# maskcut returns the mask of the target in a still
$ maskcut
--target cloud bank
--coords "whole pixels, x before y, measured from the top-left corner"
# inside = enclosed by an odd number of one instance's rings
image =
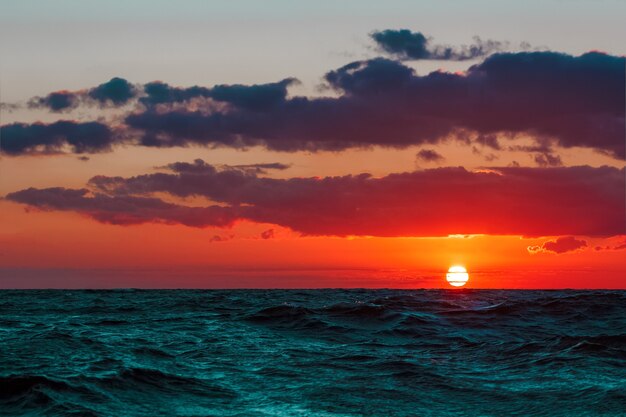
[[[589,148],[619,159],[624,159],[624,76],[625,58],[596,52],[575,56],[555,52],[495,53],[462,73],[436,72],[420,76],[411,68],[397,61],[381,58],[353,62],[326,74],[323,80],[337,95],[332,97],[288,97],[288,87],[297,81],[293,77],[269,84],[178,88],[161,82],[145,84],[141,93],[125,80],[115,79],[89,90],[80,96],[104,105],[115,105],[137,100],[137,107],[113,128],[100,121],[103,132],[115,130],[116,134],[107,138],[108,146],[102,146],[103,136],[74,130],[70,138],[64,131],[49,137],[56,124],[16,124],[3,126],[3,137],[10,146],[10,155],[30,154],[38,146],[45,148],[51,141],[56,149],[67,143],[73,152],[101,152],[118,143],[152,147],[199,146],[245,148],[257,146],[276,151],[337,151],[375,146],[402,148],[414,145],[433,145],[450,139],[486,145],[502,151],[498,137],[512,140],[530,138],[535,141],[537,165],[559,166],[558,156],[548,152],[552,146]],[[41,100],[50,108],[63,109],[77,105],[73,93],[57,92]],[[193,98],[203,98],[209,102],[189,104]]]
[[[210,112],[179,110],[161,112],[149,111],[133,114],[126,118],[127,125],[142,135],[141,144],[151,146],[217,145],[235,147],[261,146],[278,151],[319,150],[342,150],[355,147],[379,146],[398,147],[440,142],[459,132],[472,132],[479,136],[496,134],[527,135],[542,143],[550,142],[565,148],[577,146],[591,148],[620,158],[624,158],[624,58],[597,53],[588,53],[578,57],[550,52],[525,53],[492,55],[480,64],[473,66],[464,74],[434,72],[421,77],[401,63],[380,58],[352,63],[326,74],[326,82],[341,95],[336,98],[286,98],[260,111],[235,106],[227,111]],[[457,139],[466,140],[468,135],[459,135]]]
[[[123,225],[149,222],[176,223],[194,227],[216,226],[227,227],[240,220],[279,225],[307,235],[360,236],[446,236],[452,234],[478,234],[544,236],[566,235],[607,236],[622,234],[626,227],[624,170],[609,167],[503,168],[473,172],[460,168],[442,168],[388,175],[377,179],[368,174],[333,177],[276,179],[258,176],[256,172],[234,167],[219,168],[197,160],[193,163],[178,162],[167,166],[167,171],[126,178],[102,176],[93,177],[85,189],[50,188],[21,190],[5,196],[9,200],[44,210],[73,211],[93,218],[98,221]],[[212,202],[205,207],[193,207],[166,202],[154,197],[154,193],[165,193],[173,198],[202,197]],[[558,251],[565,243],[559,241],[544,246],[543,250]]]

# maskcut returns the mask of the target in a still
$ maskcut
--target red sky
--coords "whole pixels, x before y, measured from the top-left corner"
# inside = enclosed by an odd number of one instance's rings
[[[104,288],[127,287],[166,288],[278,288],[362,287],[427,288],[447,287],[444,274],[450,265],[464,265],[470,273],[469,288],[626,288],[626,191],[624,167],[624,56],[613,52],[568,53],[557,50],[530,50],[504,43],[444,45],[413,30],[371,32],[366,58],[350,58],[321,74],[321,87],[301,86],[296,73],[278,75],[273,82],[195,84],[164,81],[139,83],[120,76],[91,85],[46,90],[3,105],[0,186],[0,288]],[[433,63],[441,64],[441,70],[431,71]]]

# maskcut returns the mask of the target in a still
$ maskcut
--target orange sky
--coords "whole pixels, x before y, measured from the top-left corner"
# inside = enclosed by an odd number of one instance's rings
[[[247,286],[263,287],[356,286],[425,288],[447,286],[444,273],[451,264],[466,265],[471,275],[468,288],[584,288],[588,287],[623,288],[625,280],[626,258],[624,250],[593,250],[597,246],[615,246],[626,240],[626,236],[609,238],[586,238],[589,247],[564,254],[548,253],[530,254],[526,247],[541,244],[557,237],[524,238],[517,236],[484,236],[439,238],[303,237],[297,233],[276,225],[241,222],[231,229],[208,228],[202,229],[176,225],[147,224],[131,226],[117,226],[98,223],[78,214],[66,212],[43,212],[6,201],[0,201],[0,264],[5,286],[28,286],[34,276],[52,274],[55,279],[36,281],[37,285],[64,286],[57,270],[71,270],[77,281],[69,280],[71,286],[90,286],[89,271],[97,270],[101,277],[96,286],[212,287]],[[193,149],[151,149],[123,148],[115,152],[91,156],[87,164],[73,156],[3,158],[0,172],[12,174],[0,176],[0,194],[27,187],[50,187],[62,184],[68,187],[82,187],[91,176],[105,172],[109,175],[132,176],[151,171],[174,160],[189,161],[199,156],[215,163],[235,164],[277,161],[292,164],[289,170],[276,173],[276,177],[323,175],[342,175],[369,171],[381,175],[420,168],[414,150],[391,150],[377,149],[352,152],[348,159],[344,153],[306,153],[284,154],[256,149],[249,151]],[[463,146],[450,144],[442,151],[455,163],[479,167],[486,162]],[[608,157],[586,150],[568,151],[572,162],[620,165]],[[274,229],[274,238],[261,239],[261,232]],[[213,236],[220,236],[225,241],[213,241]],[[47,175],[31,175],[39,170]]]
[[[91,286],[87,277],[94,269],[101,278],[97,285],[109,287],[139,286],[158,287],[238,287],[250,285],[257,287],[360,287],[365,286],[382,287],[427,288],[447,286],[444,279],[448,266],[455,264],[465,265],[471,273],[468,288],[623,288],[625,262],[624,251],[609,250],[597,251],[593,247],[613,245],[626,238],[592,239],[584,250],[561,254],[548,253],[530,254],[526,247],[542,243],[550,238],[525,239],[518,236],[483,236],[436,238],[366,238],[301,237],[289,230],[271,225],[260,225],[244,222],[231,229],[199,229],[182,226],[156,225],[119,226],[100,224],[76,214],[70,213],[28,211],[16,204],[2,201],[0,224],[1,265],[5,268],[3,285],[14,286],[28,285],[27,280],[39,274],[42,278],[35,281],[44,286],[64,286],[53,271],[68,269],[85,281],[70,281],[71,286]],[[265,240],[260,237],[261,232],[274,228],[274,238]],[[224,241],[210,241],[214,234],[229,239]],[[47,281],[45,277],[52,274],[58,278]]]
[[[192,26],[175,24],[177,37],[107,15],[91,16],[92,8],[66,16],[58,10],[25,10],[16,3],[0,15],[2,37],[17,41],[1,45],[3,82],[0,155],[0,288],[57,287],[198,287],[209,288],[276,287],[374,287],[429,288],[448,287],[444,274],[450,265],[465,265],[470,273],[469,288],[626,288],[626,190],[619,174],[624,170],[624,95],[622,25],[617,13],[604,15],[597,10],[562,10],[560,3],[547,6],[554,14],[506,7],[488,21],[472,7],[455,17],[439,5],[422,12],[407,4],[403,13],[380,9],[361,16],[344,9],[339,20],[311,17],[305,6],[252,18],[234,9],[207,25],[186,16]],[[405,36],[405,49],[376,41],[372,33],[386,30],[393,36]],[[428,237],[454,227],[503,235]],[[602,22],[603,31],[580,31],[574,16]],[[474,34],[493,41],[495,49],[464,57],[476,48]],[[58,93],[69,102],[57,109],[48,99]],[[63,29],[78,24],[86,36],[77,37]],[[167,22],[170,14],[157,10],[150,19]],[[125,27],[123,33],[109,34],[107,22]],[[154,80],[166,93],[150,94],[149,89]],[[430,14],[419,26],[409,17]],[[278,164],[278,168],[251,168],[252,164]],[[467,25],[449,24],[449,18],[468,20]],[[409,27],[405,32],[392,29],[398,25]],[[238,36],[220,36],[227,29]]]

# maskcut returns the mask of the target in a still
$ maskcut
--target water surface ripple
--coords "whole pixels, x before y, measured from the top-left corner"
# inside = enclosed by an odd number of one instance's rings
[[[455,416],[626,416],[626,291],[343,290],[119,291],[0,291],[0,416]]]

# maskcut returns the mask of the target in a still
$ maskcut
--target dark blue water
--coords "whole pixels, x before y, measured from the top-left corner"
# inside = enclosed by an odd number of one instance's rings
[[[7,416],[505,416],[517,415],[574,416],[626,416],[626,291],[397,291],[393,290],[231,291],[121,291],[0,291],[0,415]]]

